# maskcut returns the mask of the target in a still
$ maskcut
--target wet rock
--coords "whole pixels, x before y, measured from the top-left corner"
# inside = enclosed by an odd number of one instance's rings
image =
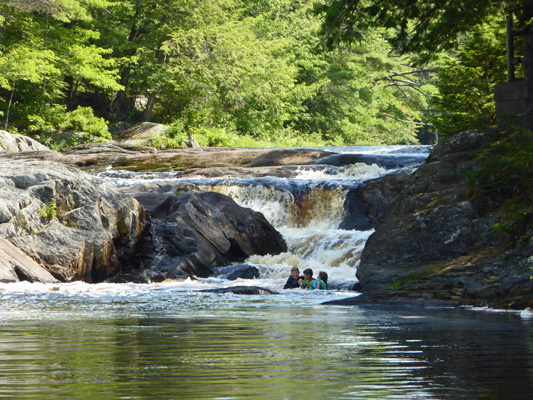
[[[374,164],[387,169],[391,169],[417,165],[422,163],[426,160],[427,156],[426,154],[408,154],[404,155],[400,154],[354,154],[348,153],[346,154],[337,154],[321,159],[318,163],[323,164],[337,166],[341,166],[350,165],[358,163],[362,163],[370,165]]]
[[[260,274],[258,268],[252,265],[247,264],[238,265],[225,267],[220,267],[214,268],[213,272],[213,276],[216,277],[229,280],[244,279],[253,279],[258,278]]]
[[[465,132],[436,147],[426,163],[409,175],[397,200],[390,206],[366,244],[357,273],[365,296],[359,300],[387,301],[393,299],[420,301],[445,301],[451,304],[467,304],[483,306],[524,308],[533,304],[533,284],[528,259],[533,252],[533,243],[527,242],[508,250],[491,229],[495,221],[495,214],[484,212],[477,202],[468,196],[466,174],[476,166],[472,158],[484,148],[484,136],[477,132]]]
[[[212,289],[208,289],[201,292],[216,293],[231,293],[241,295],[256,295],[275,294],[279,294],[272,290],[255,286],[235,286],[233,287],[220,288]]]
[[[126,269],[130,269],[136,264],[138,244],[147,226],[147,213],[137,201],[121,193],[112,185],[89,175],[77,169],[60,164],[48,162],[17,162],[0,157],[0,237],[5,238],[41,265],[56,278],[62,281],[81,280],[88,282],[100,282]]]
[[[268,222],[261,213],[239,206],[230,198],[218,193],[197,191],[185,192],[162,185],[157,195],[152,197],[139,196],[139,201],[147,206],[154,220],[143,251],[146,256],[143,262],[145,268],[157,270],[171,278],[184,273],[188,276],[210,277],[215,267],[225,266],[235,262],[242,262],[250,255],[280,254],[288,249],[281,235]]]
[[[409,176],[407,172],[401,172],[388,174],[380,178],[368,181],[356,188],[349,191],[346,198],[344,207],[346,211],[344,218],[339,227],[340,229],[353,230],[366,230],[373,229],[382,218],[389,207],[398,196]]]
[[[37,141],[26,136],[8,133],[8,132],[0,130],[0,153],[14,153],[34,151],[50,151],[50,149]]]

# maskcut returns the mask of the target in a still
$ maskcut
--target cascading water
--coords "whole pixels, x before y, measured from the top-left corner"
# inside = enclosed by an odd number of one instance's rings
[[[276,289],[281,288],[293,265],[300,269],[311,268],[317,273],[322,270],[328,273],[331,286],[351,287],[356,280],[355,273],[363,248],[372,230],[363,231],[338,229],[346,214],[345,203],[347,194],[368,180],[380,177],[408,163],[419,162],[427,155],[428,147],[408,147],[396,148],[377,147],[365,149],[367,153],[361,153],[361,148],[356,148],[357,153],[350,153],[350,148],[335,149],[347,158],[365,156],[365,163],[361,162],[339,166],[325,164],[295,167],[291,170],[289,178],[272,177],[214,178],[180,178],[180,173],[131,173],[120,171],[109,171],[101,175],[119,185],[134,185],[148,182],[191,183],[203,190],[219,192],[232,198],[240,205],[263,213],[267,219],[283,236],[288,246],[288,252],[273,256],[251,256],[246,262],[257,267],[261,273],[259,285]],[[332,164],[338,164],[338,160],[333,160]]]

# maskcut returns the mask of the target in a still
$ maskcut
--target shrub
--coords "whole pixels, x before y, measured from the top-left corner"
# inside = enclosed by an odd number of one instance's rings
[[[65,105],[55,105],[36,115],[30,115],[28,119],[30,123],[28,130],[34,133],[38,133],[41,137],[42,142],[53,147],[60,148],[69,145],[75,144],[79,141],[86,143],[92,141],[101,141],[112,138],[105,119],[95,116],[91,107],[79,107],[75,110],[67,112]],[[68,131],[76,131],[84,133],[79,137],[71,138],[67,140],[64,138],[54,137],[54,133],[62,133]]]
[[[167,129],[162,133],[158,135],[151,139],[149,145],[156,148],[165,149],[181,148],[186,147],[188,136],[184,130],[183,123],[178,120],[169,125]]]
[[[514,240],[520,240],[533,226],[533,183],[531,179],[533,175],[533,132],[520,128],[514,127],[502,132],[495,133],[491,144],[478,159],[481,167],[471,174],[472,191],[480,201],[484,202],[488,211],[498,210],[497,222],[493,228],[506,233]]]

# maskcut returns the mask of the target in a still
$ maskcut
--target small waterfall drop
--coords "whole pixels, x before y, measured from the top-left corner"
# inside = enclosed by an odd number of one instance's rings
[[[192,183],[202,190],[213,191],[229,196],[239,205],[261,212],[274,227],[283,235],[288,247],[288,252],[276,255],[252,256],[245,261],[257,267],[261,273],[261,286],[279,289],[290,274],[291,267],[295,266],[302,270],[311,267],[316,275],[320,271],[328,272],[331,287],[342,283],[345,288],[356,282],[355,274],[365,243],[374,230],[361,231],[338,229],[346,214],[345,203],[347,194],[368,180],[377,178],[406,165],[399,165],[406,160],[422,160],[429,152],[429,148],[416,147],[395,147],[357,148],[358,153],[350,153],[350,148],[343,148],[338,156],[348,156],[350,160],[356,160],[362,153],[366,162],[355,162],[344,165],[335,165],[339,160],[332,158],[333,165],[322,164],[293,167],[283,178],[273,176],[208,178],[194,177],[180,177],[180,173],[133,173],[121,171],[107,171],[101,175],[119,185],[133,185],[150,182],[181,183]],[[414,149],[413,156],[408,152]]]

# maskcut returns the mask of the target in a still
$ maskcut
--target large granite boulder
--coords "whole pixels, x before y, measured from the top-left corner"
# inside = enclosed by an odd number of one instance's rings
[[[222,267],[235,262],[242,262],[250,255],[280,254],[288,249],[280,233],[275,230],[262,214],[238,205],[229,197],[218,193],[195,190],[193,185],[174,185],[165,183],[144,185],[133,188],[123,188],[126,192],[137,198],[147,209],[153,218],[149,236],[143,252],[147,257],[144,261],[145,274],[179,279],[189,276],[207,277],[212,275],[215,267]]]
[[[0,153],[14,153],[32,151],[49,151],[50,149],[35,140],[23,135],[12,134],[8,132],[0,130]]]
[[[39,263],[56,278],[62,281],[81,280],[88,282],[100,282],[123,270],[132,268],[136,263],[136,248],[147,226],[147,213],[137,201],[119,192],[115,186],[87,174],[75,168],[52,162],[18,161],[0,157],[0,235]]]
[[[468,304],[499,307],[525,308],[533,306],[533,282],[530,269],[533,244],[528,240],[512,248],[506,247],[491,228],[495,221],[495,213],[485,212],[483,207],[467,191],[467,175],[475,166],[474,158],[485,145],[484,135],[476,132],[465,132],[436,147],[425,164],[411,174],[398,198],[390,207],[365,246],[357,272],[364,294],[363,299],[406,299],[446,301],[456,304]]]

